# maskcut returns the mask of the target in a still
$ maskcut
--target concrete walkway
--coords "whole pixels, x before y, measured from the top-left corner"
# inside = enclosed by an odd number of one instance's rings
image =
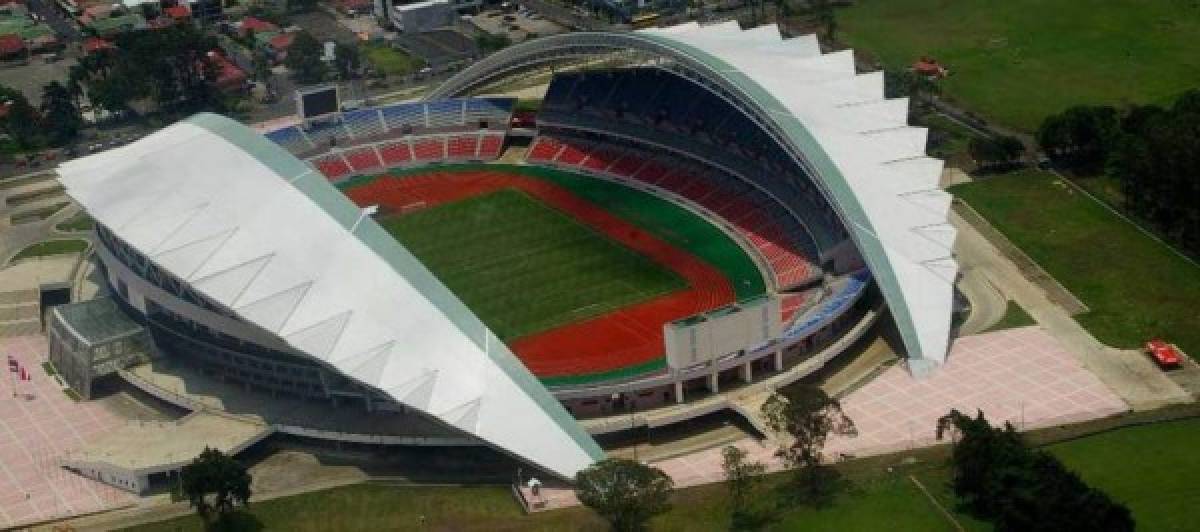
[[[1135,410],[1147,410],[1174,403],[1190,402],[1193,398],[1170,379],[1146,357],[1111,348],[1102,344],[1072,318],[1068,312],[1048,298],[1046,292],[1023,276],[1014,263],[959,215],[951,212],[951,223],[959,230],[956,245],[956,254],[963,271],[976,270],[984,274],[991,283],[1006,296],[1019,304],[1052,336],[1066,346],[1067,350],[1075,355],[1082,364]]]

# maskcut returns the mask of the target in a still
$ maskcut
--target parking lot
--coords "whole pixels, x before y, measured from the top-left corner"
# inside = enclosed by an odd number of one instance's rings
[[[520,42],[531,37],[551,35],[565,32],[566,28],[539,15],[522,9],[512,13],[503,13],[499,11],[486,11],[470,18],[470,22],[482,31],[492,35],[505,35],[513,42]]]
[[[23,65],[13,65],[0,67],[0,83],[22,92],[34,107],[40,105],[43,86],[53,81],[58,81],[65,84],[70,68],[77,63],[78,52],[69,47],[61,53],[63,58],[48,62],[37,55],[32,57]]]

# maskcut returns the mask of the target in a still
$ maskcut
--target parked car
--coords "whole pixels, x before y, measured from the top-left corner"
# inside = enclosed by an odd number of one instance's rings
[[[1152,339],[1146,343],[1144,351],[1163,369],[1172,369],[1180,367],[1182,360],[1182,356],[1177,347],[1160,339]]]

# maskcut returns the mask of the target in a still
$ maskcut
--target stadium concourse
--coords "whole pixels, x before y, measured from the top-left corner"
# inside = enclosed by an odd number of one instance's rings
[[[206,378],[242,386],[266,400],[311,401],[365,422],[353,433],[284,421],[265,424],[271,430],[329,442],[371,445],[481,445],[564,480],[604,455],[593,434],[678,422],[707,413],[731,390],[784,385],[820,369],[887,316],[901,333],[908,371],[925,377],[942,364],[950,341],[954,229],[945,223],[950,197],[936,187],[942,163],[924,155],[925,130],[906,125],[906,100],[884,99],[881,74],[858,75],[848,52],[822,55],[813,37],[783,40],[774,26],[742,31],[734,23],[703,27],[692,24],[662,31],[564,34],[506,48],[462,70],[422,101],[340,112],[259,134],[222,116],[200,114],[122,147],[60,165],[65,190],[96,222],[95,254],[118,309],[146,327],[154,361],[126,369],[72,364],[68,382],[87,382],[93,370],[114,373],[151,394],[189,410],[211,408],[161,383]],[[550,62],[556,69],[533,130],[513,131],[513,98],[473,96]],[[75,469],[140,491],[171,474],[171,463],[126,467],[98,458]],[[414,427],[435,427],[428,435],[370,433],[373,419]],[[490,165],[513,147],[530,146],[517,165]],[[631,410],[647,413],[618,426],[603,420]]]

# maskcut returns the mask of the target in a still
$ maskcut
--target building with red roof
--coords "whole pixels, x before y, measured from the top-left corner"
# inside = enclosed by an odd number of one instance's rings
[[[269,40],[267,48],[269,53],[277,62],[281,62],[286,59],[287,53],[294,41],[295,37],[295,33],[281,33],[274,36]]]
[[[185,5],[180,4],[180,5],[171,6],[164,9],[163,13],[167,16],[176,21],[185,21],[191,18],[191,10]]]
[[[247,16],[240,21],[239,34],[243,36],[247,36],[261,32],[274,32],[279,31],[279,27],[270,22],[262,20],[252,16]]]
[[[82,44],[82,48],[84,55],[89,55],[104,50],[110,50],[115,48],[115,45],[109,41],[98,37],[87,37]]]
[[[216,67],[217,73],[216,79],[208,80],[221,91],[231,91],[240,89],[244,86],[247,79],[247,75],[244,71],[231,61],[219,50],[209,51],[208,58]]]
[[[8,34],[4,35],[0,35],[0,59],[15,59],[24,57],[27,53],[25,42],[18,34]]]
[[[933,58],[922,56],[919,60],[912,65],[912,70],[917,74],[924,76],[938,78],[944,77],[948,75],[948,70],[935,59]]]

